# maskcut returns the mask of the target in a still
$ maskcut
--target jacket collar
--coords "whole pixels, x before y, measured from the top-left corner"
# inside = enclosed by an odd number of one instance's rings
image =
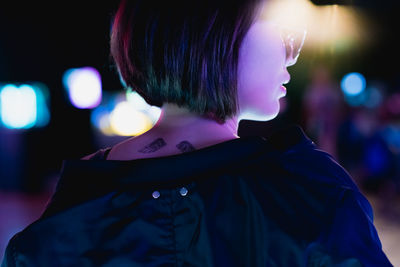
[[[247,136],[227,141],[211,146],[182,154],[153,158],[138,159],[126,161],[110,160],[64,160],[59,183],[67,184],[74,183],[82,185],[82,184],[117,183],[121,185],[144,184],[149,184],[168,185],[174,180],[178,181],[195,176],[203,176],[210,171],[217,171],[220,169],[233,168],[236,166],[242,166],[247,162],[255,159],[261,154],[279,154],[293,147],[297,144],[304,142],[312,142],[307,137],[299,126],[294,124],[278,130],[272,133],[269,137],[265,138],[261,136]]]
[[[56,190],[50,203],[42,217],[46,217],[68,207],[106,194],[118,190],[130,190],[141,191],[168,188],[175,188],[208,177],[215,177],[220,174],[235,173],[241,170],[247,170],[246,165],[254,164],[259,162],[267,168],[280,158],[282,154],[296,148],[296,146],[311,142],[298,125],[292,125],[275,132],[266,138],[259,136],[248,136],[223,142],[212,146],[181,154],[163,157],[139,159],[127,161],[107,160],[80,160],[76,159],[64,160]]]

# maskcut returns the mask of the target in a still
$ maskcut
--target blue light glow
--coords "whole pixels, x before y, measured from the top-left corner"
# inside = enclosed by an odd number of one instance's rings
[[[47,126],[50,120],[49,101],[49,89],[43,84],[35,81],[34,83],[26,84],[20,86],[13,84],[7,84],[3,86],[0,85],[0,111],[1,123],[4,127],[12,129],[26,129],[34,127],[42,127]]]
[[[363,75],[359,73],[355,72],[351,73],[349,73],[344,76],[341,82],[341,88],[346,96],[356,96],[362,93],[365,89],[366,85],[366,81]]]
[[[35,125],[35,127],[43,127],[49,124],[50,120],[50,114],[49,107],[50,99],[49,90],[44,84],[40,83],[34,83],[32,85],[35,90],[36,95],[37,99],[37,119]]]
[[[371,88],[367,88],[365,92],[367,93],[367,95],[365,103],[363,103],[364,105],[365,106],[369,108],[375,108],[380,106],[383,100],[383,96],[381,91],[377,88],[375,87],[369,87]]]
[[[0,89],[1,120],[5,127],[12,129],[30,128],[34,126],[36,122],[37,118],[37,96],[35,90],[32,86],[28,85],[23,85],[19,87],[9,84]]]

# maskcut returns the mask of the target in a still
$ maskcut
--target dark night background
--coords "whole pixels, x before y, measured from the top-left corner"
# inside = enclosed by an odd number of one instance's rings
[[[115,73],[111,66],[108,41],[111,17],[117,5],[117,1],[102,1],[92,2],[82,1],[48,2],[28,1],[23,4],[19,2],[5,8],[0,8],[0,82],[18,82],[41,81],[50,89],[51,99],[50,106],[51,120],[48,126],[44,128],[34,128],[25,133],[22,133],[26,150],[24,157],[27,167],[24,171],[22,185],[23,189],[27,191],[35,191],[40,190],[42,181],[49,173],[59,169],[63,158],[79,157],[93,152],[94,147],[88,121],[90,117],[89,110],[79,110],[73,107],[68,103],[66,94],[62,84],[62,75],[66,69],[84,66],[94,66],[102,75],[103,90],[117,90],[121,89]]]

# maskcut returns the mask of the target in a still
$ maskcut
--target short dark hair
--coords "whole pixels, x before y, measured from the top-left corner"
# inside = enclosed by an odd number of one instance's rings
[[[163,103],[174,103],[181,107],[186,107],[191,111],[223,123],[230,117],[237,114],[238,110],[237,87],[237,69],[240,45],[245,35],[256,18],[262,0],[122,0],[116,13],[113,23],[111,37],[111,55],[115,62],[119,73],[126,86],[141,95],[149,105],[161,107]]]

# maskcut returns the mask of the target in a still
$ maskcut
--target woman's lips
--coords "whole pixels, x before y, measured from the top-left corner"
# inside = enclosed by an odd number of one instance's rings
[[[282,95],[281,93],[281,96],[285,96],[287,92],[287,90],[285,86],[281,85],[280,87]]]

